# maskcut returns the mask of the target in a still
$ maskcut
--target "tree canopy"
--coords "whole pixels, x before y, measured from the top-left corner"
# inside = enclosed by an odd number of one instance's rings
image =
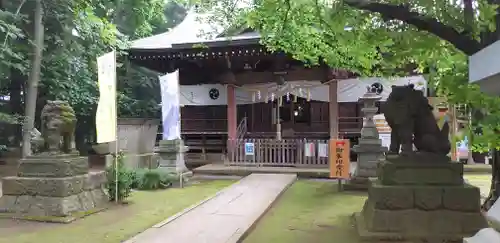
[[[482,128],[482,136],[477,136],[476,144],[490,144],[477,149],[500,146],[500,137],[496,131],[500,123],[500,98],[487,96],[480,92],[479,87],[468,83],[467,57],[496,41],[500,35],[500,11],[498,11],[499,0],[474,0],[452,1],[414,0],[259,0],[252,1],[238,0],[198,0],[190,3],[197,5],[200,11],[211,11],[219,22],[227,27],[232,26],[243,26],[255,29],[262,35],[262,43],[272,50],[286,52],[297,59],[313,65],[323,62],[334,68],[342,68],[353,71],[363,76],[379,76],[408,75],[408,66],[427,76],[428,81],[436,87],[439,94],[446,97],[451,103],[466,104],[470,107],[483,109],[489,114],[476,124]]]
[[[43,0],[45,36],[40,85],[38,99],[38,112],[47,99],[58,99],[70,101],[84,130],[92,130],[98,94],[97,82],[96,57],[114,49],[124,54],[131,40],[166,31],[183,18],[187,12],[182,6],[170,1],[158,0],[123,0],[113,1],[91,0]],[[0,0],[0,38],[2,46],[0,53],[0,96],[10,96],[10,101],[4,101],[2,120],[13,120],[5,114],[23,114],[24,91],[30,67],[33,50],[33,1],[21,0],[6,1]],[[151,73],[127,63],[124,55],[119,58],[120,71],[118,77],[120,115],[130,117],[153,117],[159,114],[159,97],[157,77],[155,73]]]

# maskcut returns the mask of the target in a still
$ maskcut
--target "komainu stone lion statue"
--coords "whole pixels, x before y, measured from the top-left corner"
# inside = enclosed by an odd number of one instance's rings
[[[422,91],[415,90],[413,85],[398,86],[393,85],[391,94],[388,97],[383,110],[386,120],[391,129],[391,144],[389,150],[390,153],[398,154],[401,145],[401,154],[407,154],[413,152],[413,143],[419,152],[429,152],[444,155],[449,153],[451,146],[448,138],[449,130],[449,125],[445,124],[441,130],[438,126],[433,112],[433,108],[429,103]]]
[[[68,102],[55,100],[57,101],[48,101],[41,111],[41,131],[44,141],[44,151],[50,153],[71,153],[74,149],[74,133],[76,122],[75,112]]]

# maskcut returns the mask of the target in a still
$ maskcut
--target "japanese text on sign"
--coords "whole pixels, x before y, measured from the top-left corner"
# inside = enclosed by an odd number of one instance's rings
[[[350,170],[350,160],[349,156],[350,152],[349,140],[331,140],[330,145],[330,177],[335,178],[348,179]]]

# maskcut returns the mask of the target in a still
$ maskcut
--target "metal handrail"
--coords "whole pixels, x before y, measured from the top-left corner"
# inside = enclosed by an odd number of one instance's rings
[[[247,132],[247,117],[244,117],[240,122],[237,128],[237,135],[236,137],[239,141],[239,139],[243,139],[245,135]]]

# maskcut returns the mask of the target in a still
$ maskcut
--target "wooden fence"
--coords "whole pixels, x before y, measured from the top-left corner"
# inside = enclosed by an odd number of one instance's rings
[[[329,162],[328,160],[329,140],[286,139],[279,140],[273,139],[240,139],[238,140],[228,140],[228,157],[226,164],[232,165],[253,166],[279,166],[302,167],[328,167]]]

